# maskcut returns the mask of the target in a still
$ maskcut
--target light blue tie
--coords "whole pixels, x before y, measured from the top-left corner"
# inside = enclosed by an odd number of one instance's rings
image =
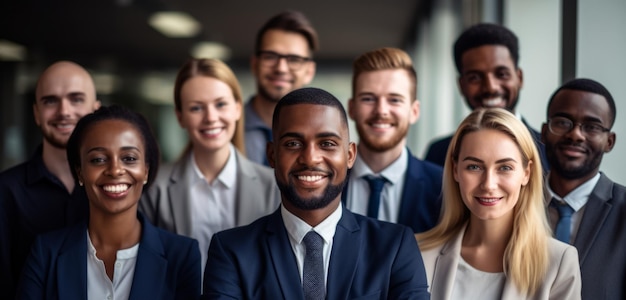
[[[388,181],[382,177],[367,176],[363,178],[367,179],[370,189],[370,194],[368,204],[367,217],[378,218],[378,214],[380,205],[380,201],[381,195],[384,185]]]
[[[303,291],[305,300],[321,300],[325,298],[324,270],[323,261],[323,239],[319,234],[314,231],[309,231],[302,240],[305,246],[305,254],[303,268]]]
[[[569,244],[571,235],[571,219],[573,212],[574,214],[574,209],[570,207],[567,203],[561,203],[555,200],[552,200],[552,204],[557,210],[559,215],[559,219],[556,226],[556,238],[561,241]]]

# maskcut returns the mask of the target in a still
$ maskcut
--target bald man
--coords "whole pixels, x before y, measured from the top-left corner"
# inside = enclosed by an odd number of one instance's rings
[[[78,120],[99,108],[100,103],[96,98],[94,83],[90,75],[83,67],[68,61],[61,61],[51,65],[41,74],[36,87],[36,96],[33,106],[34,119],[43,136],[43,142],[28,161],[0,173],[0,299],[12,299],[23,264],[30,250],[31,244],[37,234],[61,228],[79,221],[87,216],[88,204],[84,190],[76,188],[66,157],[66,144]]]

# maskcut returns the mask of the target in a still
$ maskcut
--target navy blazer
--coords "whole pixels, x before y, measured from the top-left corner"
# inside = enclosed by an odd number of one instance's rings
[[[453,136],[452,135],[442,138],[431,143],[428,149],[424,160],[432,162],[443,167],[445,163],[446,156],[449,144],[450,144]],[[545,175],[549,170],[549,165],[548,163],[544,145],[541,139],[541,134],[530,126],[523,118],[522,121],[528,129],[532,136],[540,156],[542,167]]]
[[[605,174],[601,173],[601,177],[589,197],[581,221],[574,244],[578,251],[582,282],[582,299],[626,299],[626,187],[613,182]]]
[[[155,227],[148,222],[139,214],[139,218],[142,223],[142,231],[129,299],[141,300],[146,299],[197,299],[200,294],[200,257],[198,241],[174,234]],[[87,299],[87,257],[88,253],[87,228],[86,223],[41,235],[36,238],[30,255],[24,267],[18,288],[17,299]]]
[[[407,168],[398,218],[397,223],[410,227],[414,233],[420,233],[428,230],[432,228],[437,224],[441,208],[441,192],[443,171],[441,167],[433,163],[417,159],[409,151],[408,156],[408,164]],[[347,190],[349,185],[349,181],[344,188],[342,195],[342,201],[345,206],[347,199]]]
[[[429,299],[423,262],[412,232],[404,226],[383,222],[352,213],[344,207],[342,216],[337,225],[330,257],[327,281],[327,299]],[[279,208],[272,214],[261,218],[249,225],[220,232],[214,235],[209,249],[208,258],[204,276],[204,299],[304,299],[301,281],[297,264]]]

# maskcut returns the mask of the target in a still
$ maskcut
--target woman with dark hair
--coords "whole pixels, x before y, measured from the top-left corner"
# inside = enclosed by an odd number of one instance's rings
[[[166,165],[160,170],[155,186],[149,189],[140,203],[140,210],[157,226],[176,233],[197,239],[200,245],[203,268],[207,259],[209,244],[213,234],[219,231],[247,224],[277,209],[280,201],[280,194],[271,169],[249,161],[244,154],[243,131],[242,94],[237,78],[226,64],[216,59],[191,59],[182,66],[177,75],[174,91],[175,112],[180,126],[186,130],[189,137],[189,144],[178,161],[171,165]]]
[[[37,238],[24,268],[18,289],[18,299],[195,299],[200,296],[200,255],[197,241],[170,233],[154,227],[137,211],[138,203],[143,191],[153,182],[158,168],[159,154],[158,146],[146,120],[139,114],[117,106],[103,107],[79,121],[67,144],[67,153],[71,171],[80,186],[84,187],[89,201],[89,218],[87,223],[42,235]]]

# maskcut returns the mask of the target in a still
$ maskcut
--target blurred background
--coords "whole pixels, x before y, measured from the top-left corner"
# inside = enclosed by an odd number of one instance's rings
[[[620,157],[626,150],[626,144],[619,138],[626,133],[626,125],[620,116],[624,114],[626,93],[624,79],[626,44],[626,0],[326,0],[306,1],[270,0],[260,1],[228,0],[118,0],[85,1],[6,0],[0,4],[0,171],[26,160],[41,141],[41,136],[33,120],[32,105],[37,76],[50,64],[58,60],[72,60],[86,67],[94,78],[99,99],[105,104],[121,104],[141,112],[150,120],[162,146],[163,161],[176,159],[186,142],[186,135],[176,122],[173,105],[173,85],[177,69],[191,56],[221,58],[234,70],[241,83],[246,100],[256,92],[249,65],[256,33],[267,19],[287,9],[297,9],[307,15],[318,31],[321,49],[315,55],[317,74],[311,85],[328,90],[346,103],[350,96],[352,60],[361,53],[384,46],[402,48],[413,56],[418,75],[418,97],[421,101],[421,118],[410,130],[408,146],[421,159],[431,139],[450,134],[469,111],[458,92],[451,48],[454,41],[463,29],[478,22],[500,23],[513,30],[520,39],[520,66],[524,72],[524,84],[517,109],[538,131],[545,120],[547,99],[562,82],[577,77],[593,78],[605,85],[617,102],[617,121],[613,129],[618,135],[616,148],[603,159],[602,170],[619,183],[626,184],[626,160]],[[156,30],[153,24],[162,12],[174,12],[185,19],[175,21],[169,32]],[[352,140],[358,138],[352,126]]]

